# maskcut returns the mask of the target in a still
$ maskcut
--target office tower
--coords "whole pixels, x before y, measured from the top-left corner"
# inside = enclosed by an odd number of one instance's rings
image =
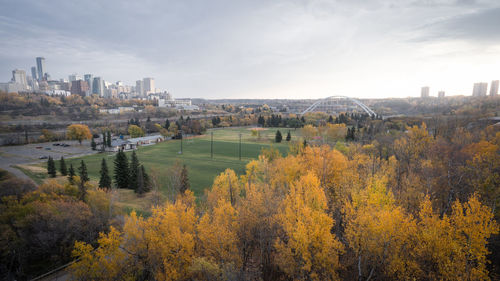
[[[146,95],[150,93],[155,93],[155,91],[154,78],[143,78],[143,95]]]
[[[445,96],[445,91],[439,91],[438,94],[438,98],[444,98]]]
[[[99,97],[103,97],[104,95],[104,81],[100,78],[102,77],[95,77],[93,80],[93,84],[92,89],[93,87],[93,93],[98,95]]]
[[[88,90],[86,94],[86,96],[90,96],[93,92],[93,75],[91,74],[85,74],[84,77],[84,81],[86,81],[88,85]]]
[[[71,94],[74,94],[82,96],[86,96],[89,87],[88,86],[87,81],[81,80],[71,81]]]
[[[429,93],[430,89],[427,85],[426,87],[422,87],[421,90],[421,98],[425,98],[429,97]]]
[[[82,77],[77,74],[72,74],[68,76],[69,82],[77,81],[78,80],[82,80]]]
[[[24,70],[19,70],[17,69],[12,71],[12,81],[15,83],[20,84],[22,89],[25,90],[26,90],[28,85],[27,82],[26,78],[26,74]]]
[[[494,96],[498,95],[499,89],[499,80],[495,80],[491,82],[490,92],[490,96]]]
[[[37,76],[39,80],[46,80],[44,79],[45,69],[45,58],[41,57],[37,57],[36,59],[37,69]]]
[[[144,95],[143,86],[143,81],[141,80],[137,80],[136,83],[136,87],[135,92],[136,92],[138,96],[142,96]]]
[[[31,68],[31,72],[33,80],[37,80],[38,78],[37,74],[37,70],[35,66],[34,66],[32,67]]]
[[[477,97],[482,96],[486,96],[487,88],[488,87],[488,83],[484,82],[480,82],[478,83],[474,83],[473,91],[472,96],[476,96]]]

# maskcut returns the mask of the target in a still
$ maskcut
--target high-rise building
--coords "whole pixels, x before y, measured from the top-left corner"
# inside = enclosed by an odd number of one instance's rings
[[[72,74],[68,76],[69,82],[77,81],[78,80],[82,80],[82,77],[77,74]]]
[[[477,97],[482,96],[486,96],[487,91],[488,83],[484,82],[480,82],[478,83],[474,83],[473,91],[472,96],[476,96]]]
[[[93,82],[93,87],[92,85],[93,91],[93,93],[98,95],[100,97],[104,97],[104,81],[100,78],[102,77],[94,77]]]
[[[146,95],[150,93],[155,93],[155,89],[154,78],[143,78],[143,95]]]
[[[498,95],[499,89],[499,80],[495,80],[491,82],[490,91],[490,96],[494,96]]]
[[[29,87],[28,86],[26,76],[26,72],[23,70],[19,70],[17,69],[12,71],[12,82],[19,84],[20,84],[22,89],[25,90]]]
[[[37,70],[35,66],[34,66],[32,67],[31,68],[31,72],[33,80],[37,80],[38,78],[37,74]]]
[[[137,94],[137,95],[142,97],[144,94],[143,87],[144,89],[143,85],[143,81],[141,80],[137,80],[136,83],[135,91]]]
[[[86,96],[90,96],[93,92],[93,75],[91,74],[85,74],[84,76],[84,80],[87,82],[89,90],[88,88],[88,90],[86,94]]]
[[[87,81],[81,80],[71,81],[71,94],[74,94],[82,96],[86,96],[89,87],[88,86]]]
[[[38,75],[37,76],[39,80],[46,80],[44,79],[45,69],[45,58],[41,57],[37,57],[36,59],[37,69]]]
[[[429,97],[430,88],[427,86],[423,87],[421,89],[421,98],[425,98]]]
[[[438,94],[438,98],[444,98],[445,96],[445,91],[439,91]]]

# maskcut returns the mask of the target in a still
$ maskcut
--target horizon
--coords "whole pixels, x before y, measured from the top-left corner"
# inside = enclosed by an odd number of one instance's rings
[[[2,1],[0,29],[4,43],[0,48],[0,82],[9,81],[13,69],[24,69],[28,76],[37,56],[45,57],[46,68],[53,79],[67,79],[69,75],[90,73],[111,82],[122,81],[127,85],[135,85],[135,81],[144,77],[154,77],[158,88],[171,92],[177,98],[228,99],[303,99],[317,99],[339,94],[362,99],[377,98],[410,98],[420,96],[421,87],[430,86],[431,96],[437,96],[438,91],[444,90],[447,96],[471,96],[473,83],[500,80],[500,3],[492,1],[373,1],[366,3],[347,1],[326,2],[316,1],[304,3],[299,1],[257,2],[228,2],[220,1],[205,3],[201,1],[177,2],[152,1],[145,3],[108,1],[104,3],[70,3],[66,1],[56,1],[49,4],[26,0],[13,3]]]

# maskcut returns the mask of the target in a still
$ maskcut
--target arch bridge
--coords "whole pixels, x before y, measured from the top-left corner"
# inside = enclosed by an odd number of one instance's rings
[[[350,107],[353,108],[359,107],[366,113],[372,117],[378,115],[374,111],[364,104],[358,100],[350,97],[344,96],[331,96],[326,98],[318,100],[301,113],[301,115],[310,112],[317,110],[321,110],[326,112],[331,111],[337,111],[340,109],[346,109],[350,105],[341,104],[346,101],[351,103]]]

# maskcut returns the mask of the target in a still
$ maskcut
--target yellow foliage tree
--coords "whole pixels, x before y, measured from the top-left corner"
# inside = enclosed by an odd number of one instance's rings
[[[68,125],[66,135],[68,139],[78,140],[80,144],[81,144],[83,140],[90,139],[92,138],[92,135],[87,125],[79,124],[74,124],[69,126]]]

